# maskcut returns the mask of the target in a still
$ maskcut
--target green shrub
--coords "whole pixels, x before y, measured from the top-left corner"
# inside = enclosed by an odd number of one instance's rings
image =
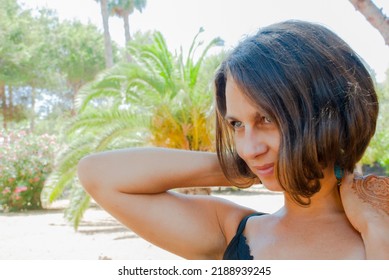
[[[0,205],[4,211],[16,211],[34,209],[41,209],[42,207],[40,196],[45,181],[47,177],[52,171],[54,163],[54,156],[57,149],[57,145],[56,138],[47,134],[41,135],[35,135],[22,130],[18,131],[0,131]]]

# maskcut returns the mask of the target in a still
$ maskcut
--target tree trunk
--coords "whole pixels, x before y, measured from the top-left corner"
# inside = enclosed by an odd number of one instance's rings
[[[124,28],[125,34],[125,38],[126,48],[131,40],[130,30],[129,19],[129,13],[124,13],[123,18]],[[127,50],[126,50],[125,55],[126,53],[126,58],[127,62],[131,62],[132,59],[131,56]]]
[[[0,81],[0,97],[2,109],[3,119],[3,126],[4,130],[7,130],[7,106],[5,90],[5,83],[4,81]]]
[[[31,107],[30,124],[30,131],[33,132],[35,128],[35,106],[36,94],[36,90],[34,86],[32,86],[31,95]]]
[[[370,0],[349,0],[355,8],[357,10],[364,16],[371,25],[377,29],[384,38],[385,44],[389,46],[389,19],[382,11],[382,9],[380,9]]]
[[[83,84],[83,82],[81,81],[76,83],[70,84],[72,89],[73,94],[72,95],[72,101],[71,116],[73,117],[77,115],[76,105],[78,93]]]
[[[14,113],[13,96],[13,88],[10,84],[8,87],[9,99],[8,114],[9,118],[8,119],[12,121],[14,117]]]
[[[105,53],[105,59],[106,67],[110,69],[113,65],[113,64],[112,44],[109,30],[109,26],[108,19],[109,21],[108,5],[107,0],[100,0],[101,12],[102,16],[104,33]]]
[[[129,15],[128,13],[124,13],[123,18],[124,27],[125,35],[125,41],[127,47],[128,44],[131,40],[130,30],[129,21]]]

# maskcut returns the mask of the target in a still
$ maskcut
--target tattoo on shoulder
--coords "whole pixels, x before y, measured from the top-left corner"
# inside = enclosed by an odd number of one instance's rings
[[[362,176],[354,178],[353,188],[356,192],[359,197],[365,202],[369,204],[376,209],[384,211],[389,216],[389,177],[385,177],[373,175],[368,175],[362,177]]]

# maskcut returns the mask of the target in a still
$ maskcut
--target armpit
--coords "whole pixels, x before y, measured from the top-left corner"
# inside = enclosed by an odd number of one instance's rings
[[[363,177],[359,176],[354,178],[353,188],[356,192],[359,197],[365,202],[370,204],[374,208],[378,210],[384,211],[389,216],[389,177],[385,177],[373,175],[368,175]]]

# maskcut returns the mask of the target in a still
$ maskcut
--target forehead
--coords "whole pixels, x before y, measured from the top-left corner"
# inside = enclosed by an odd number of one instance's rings
[[[226,113],[225,118],[236,118],[251,117],[255,117],[263,112],[259,106],[255,101],[249,98],[242,88],[238,85],[230,74],[228,74],[227,77],[225,93],[226,103]]]

